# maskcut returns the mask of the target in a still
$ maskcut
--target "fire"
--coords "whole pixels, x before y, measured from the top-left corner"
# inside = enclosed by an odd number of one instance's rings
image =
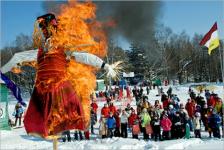
[[[106,36],[102,29],[102,24],[96,20],[95,11],[96,13],[96,6],[91,2],[83,2],[69,1],[68,5],[63,5],[61,8],[61,12],[58,16],[58,20],[59,24],[56,32],[53,32],[52,41],[52,45],[55,47],[63,47],[63,50],[69,50],[65,48],[68,48],[73,51],[84,51],[98,56],[102,58],[106,55],[107,43]],[[90,119],[90,95],[93,91],[96,85],[96,79],[95,75],[96,69],[90,66],[89,66],[75,62],[75,60],[71,60],[68,65],[67,70],[67,77],[72,83],[75,90],[80,98],[83,108],[85,115],[86,128],[88,127]],[[80,45],[85,45],[87,46],[74,48]]]

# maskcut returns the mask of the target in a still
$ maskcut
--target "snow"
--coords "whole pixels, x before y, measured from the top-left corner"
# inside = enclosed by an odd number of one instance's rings
[[[129,131],[128,138],[124,139],[125,138],[121,138],[113,137],[112,139],[108,138],[106,139],[102,139],[98,136],[98,132],[99,122],[94,126],[96,135],[91,135],[91,139],[87,140],[67,142],[63,143],[63,142],[59,140],[58,145],[58,150],[71,150],[75,149],[82,150],[118,150],[116,149],[123,150],[134,150],[157,149],[162,149],[166,150],[171,149],[184,149],[191,150],[204,149],[208,150],[211,149],[220,150],[224,149],[224,139],[220,139],[208,138],[208,133],[203,131],[202,132],[202,139],[195,138],[161,141],[156,142],[151,140],[147,141],[143,141],[142,134],[139,135],[139,140],[131,138],[131,134]],[[47,140],[36,137],[30,136],[27,135],[25,130],[22,126],[22,128],[13,129],[10,131],[0,130],[0,149],[3,150],[32,149],[30,150],[39,149],[53,149],[53,143],[51,140]],[[177,94],[181,101],[185,104],[187,100],[188,96],[188,89],[189,85],[185,85],[183,86],[172,86],[173,90],[173,93]],[[9,101],[9,114],[10,118],[14,119],[12,115],[16,102],[15,98],[11,95],[8,96]],[[158,93],[157,89],[150,91],[149,98],[149,102],[153,104],[156,99],[160,100],[160,97],[156,96]],[[219,85],[212,85],[214,88],[214,92],[218,94],[222,99],[224,94],[223,87]],[[105,102],[101,101],[103,102],[99,102],[98,115],[98,121],[100,117],[100,111],[103,106]],[[122,108],[124,107],[122,102],[114,102],[114,105],[118,108]],[[29,99],[29,95],[25,94],[23,97],[28,104]],[[131,103],[131,106],[136,107],[134,99]],[[165,93],[169,87],[163,87]],[[194,137],[193,131],[190,136]],[[204,93],[201,93],[201,96],[204,96]],[[71,135],[73,139],[73,131]],[[146,94],[146,91],[143,92]]]

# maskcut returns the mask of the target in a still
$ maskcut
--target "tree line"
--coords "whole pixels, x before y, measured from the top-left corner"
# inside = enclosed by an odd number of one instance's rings
[[[155,30],[152,37],[148,43],[144,43],[133,41],[131,41],[130,48],[125,50],[116,44],[113,40],[109,40],[108,45],[108,54],[104,61],[111,63],[121,60],[123,61],[123,70],[126,72],[133,72],[137,75],[142,75],[145,80],[151,81],[155,79],[168,80],[177,80],[181,83],[194,82],[204,82],[202,81],[212,82],[221,81],[221,66],[220,59],[224,59],[221,52],[221,58],[219,49],[213,50],[212,54],[208,55],[207,49],[200,46],[199,44],[204,35],[197,34],[196,32],[192,38],[183,31],[179,34],[174,33],[169,27],[165,27],[164,25],[159,25]],[[14,54],[21,51],[34,49],[32,41],[32,36],[21,34],[16,37],[16,38],[12,45],[5,47],[1,49],[1,66],[7,63]],[[29,66],[22,66],[25,71],[21,73],[15,74],[10,72],[6,74],[19,85],[30,92],[32,92],[32,88],[34,84],[35,73],[35,69]],[[221,45],[221,50],[223,50],[223,41],[220,41]],[[97,77],[102,77],[102,72],[97,74]]]

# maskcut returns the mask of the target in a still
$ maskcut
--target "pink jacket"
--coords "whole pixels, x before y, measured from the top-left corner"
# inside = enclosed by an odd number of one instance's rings
[[[171,129],[172,123],[169,118],[163,118],[161,121],[161,126],[164,131],[170,131]]]

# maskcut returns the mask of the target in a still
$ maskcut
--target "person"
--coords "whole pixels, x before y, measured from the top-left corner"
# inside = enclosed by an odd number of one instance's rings
[[[169,87],[167,91],[168,97],[169,98],[173,97],[172,96],[172,87]]]
[[[68,64],[69,60],[74,59],[77,63],[81,63],[95,67],[105,69],[112,77],[116,74],[111,66],[103,62],[103,60],[93,54],[83,53],[74,52],[67,50],[66,45],[60,44],[59,37],[64,36],[58,34],[65,34],[62,29],[65,26],[59,26],[56,18],[54,14],[50,13],[37,17],[36,23],[40,26],[35,28],[34,37],[34,43],[39,47],[37,57],[37,68],[36,79],[35,83],[34,88],[24,120],[24,125],[27,133],[32,134],[39,135],[44,138],[55,135],[63,131],[73,129],[83,130],[88,128],[90,120],[90,111],[83,110],[89,105],[85,104],[89,102],[88,98],[83,98],[84,95],[79,95],[75,89],[77,88],[72,83],[74,76],[72,78],[68,76]]]
[[[149,86],[147,86],[146,91],[147,91],[147,95],[149,95],[150,90]]]
[[[174,127],[170,130],[174,130],[173,133],[173,138],[178,138],[176,139],[181,138],[182,138],[182,127],[183,123],[181,117],[180,116],[180,112],[178,111],[176,111],[173,121],[173,123]]]
[[[160,131],[161,133],[160,126],[160,120],[159,116],[155,115],[154,115],[152,120],[151,123],[153,131],[153,136],[156,142],[157,141],[158,136],[160,141],[161,140],[161,136]]]
[[[121,128],[121,137],[126,138],[128,137],[127,131],[129,114],[124,110],[123,109],[121,114],[120,114]]]
[[[91,106],[91,134],[95,134],[94,131],[94,127],[92,127],[96,124],[97,120],[96,114],[93,108]]]
[[[194,120],[193,118],[194,130],[195,138],[201,138],[201,133],[200,129],[201,131],[200,117],[201,116],[199,112],[196,112],[195,115]]]
[[[105,103],[103,108],[101,110],[101,115],[102,115],[107,118],[109,117],[110,110],[107,103]]]
[[[15,119],[16,117],[15,122],[15,126],[17,126],[17,122],[19,119],[19,126],[21,126],[21,120],[23,112],[23,109],[20,103],[18,102],[15,106],[15,112],[14,110],[15,114]]]
[[[146,126],[149,125],[150,125],[151,118],[149,114],[150,113],[148,113],[146,108],[145,107],[140,115],[141,123],[141,125],[143,133],[143,139],[148,140],[149,138],[149,134],[147,134],[146,130]]]
[[[212,131],[213,135],[214,136],[212,137],[221,138],[220,132],[220,128],[219,128],[221,123],[221,119],[219,115],[218,115],[214,109],[213,108],[212,114],[208,119],[208,124]]]
[[[171,120],[169,119],[167,114],[164,114],[162,119],[161,122],[161,126],[163,130],[163,131],[162,135],[163,139],[168,140],[170,139],[170,132],[172,124]]]
[[[113,136],[113,130],[115,129],[116,123],[114,116],[113,118],[113,114],[111,111],[110,114],[107,120],[108,135],[108,137],[112,138]]]
[[[65,142],[66,142],[66,138],[67,136],[67,141],[70,142],[71,142],[70,130],[65,130],[67,131],[63,131],[62,134],[62,141]]]
[[[80,141],[83,140],[83,136],[81,131],[79,130],[75,130],[74,135],[74,141],[75,139],[77,142],[78,138]],[[79,138],[78,137],[79,134]]]
[[[99,135],[101,135],[102,139],[107,137],[107,128],[106,121],[107,123],[107,118],[102,115],[101,116],[100,120],[99,123],[100,121],[99,131]]]
[[[108,103],[111,104],[109,106],[110,112],[114,113],[112,114],[114,115],[116,111],[116,107],[113,105],[113,102]]]
[[[122,110],[118,109],[115,114],[114,116],[116,123],[116,127],[114,133],[115,138],[116,137],[120,137],[120,126],[121,128],[120,116],[119,118],[121,111]]]

